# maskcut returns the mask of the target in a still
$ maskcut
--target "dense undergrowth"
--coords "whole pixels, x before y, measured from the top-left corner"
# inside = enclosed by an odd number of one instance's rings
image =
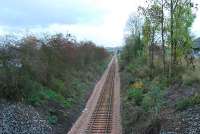
[[[149,72],[147,67],[145,67],[145,59],[138,58],[140,59],[135,59],[130,62],[126,67],[123,67],[124,65],[123,61],[121,61],[121,66],[122,70],[121,70],[122,92],[122,99],[123,97],[122,104],[122,114],[123,122],[122,120],[124,132],[123,130],[123,132],[128,134],[131,133],[136,132],[141,133],[145,133],[146,130],[152,122],[155,122],[159,115],[159,114],[161,107],[165,105],[165,102],[163,97],[164,95],[164,91],[167,85],[167,81],[162,81],[165,79],[159,78],[163,76],[157,76],[154,80],[150,80],[149,76]],[[120,60],[123,60],[122,56]]]
[[[161,117],[160,112],[164,109],[171,105],[175,105],[174,109],[179,110],[183,110],[189,107],[200,104],[199,93],[195,94],[189,97],[182,96],[183,98],[177,101],[171,102],[175,104],[170,104],[167,101],[167,97],[166,95],[171,87],[175,91],[179,88],[186,86],[188,91],[195,83],[198,84],[200,80],[198,76],[199,68],[193,69],[189,67],[189,68],[185,65],[178,67],[179,69],[174,77],[173,82],[169,81],[167,77],[163,75],[160,63],[154,68],[154,75],[153,79],[149,77],[151,72],[148,67],[146,58],[141,55],[140,57],[132,57],[134,58],[127,63],[126,54],[127,48],[125,46],[123,51],[119,58],[121,67],[122,97],[122,115],[123,133],[127,134],[135,132],[136,133],[149,133],[149,131],[157,131],[151,129],[160,129],[160,123],[159,121]],[[158,63],[159,63],[161,59],[156,59]]]
[[[120,65],[122,89],[122,116],[123,132],[126,134],[130,134],[134,133],[139,134],[160,134],[162,122],[160,120],[163,118],[161,114],[166,108],[166,111],[171,108],[175,111],[178,110],[182,110],[195,105],[199,105],[199,90],[198,90],[200,79],[199,70],[199,58],[194,58],[194,51],[196,51],[190,31],[195,15],[192,11],[195,7],[191,1],[188,3],[184,0],[180,0],[175,3],[167,1],[151,0],[146,1],[146,6],[138,8],[138,13],[131,15],[127,23],[127,34],[125,37],[125,45],[119,57]],[[193,89],[193,84],[198,84],[197,88]],[[177,6],[173,9],[174,4]],[[186,88],[186,90],[180,90]]]
[[[33,36],[27,36],[20,40],[13,40],[14,37],[2,39],[0,46],[0,98],[12,101],[16,101],[30,104],[37,107],[44,108],[45,113],[49,115],[47,117],[50,124],[54,124],[58,121],[58,117],[56,116],[55,111],[63,108],[68,110],[73,109],[79,109],[76,111],[81,111],[80,105],[83,105],[86,101],[88,92],[90,92],[95,81],[101,74],[106,67],[109,59],[109,55],[104,48],[98,47],[93,43],[88,41],[78,43],[69,35],[65,36],[61,34],[50,36],[40,39]],[[67,118],[65,111],[62,118]],[[73,118],[76,118],[79,113],[72,113],[77,115]],[[54,109],[49,103],[53,104]],[[73,122],[68,121],[69,123]],[[54,108],[59,107],[61,108]]]

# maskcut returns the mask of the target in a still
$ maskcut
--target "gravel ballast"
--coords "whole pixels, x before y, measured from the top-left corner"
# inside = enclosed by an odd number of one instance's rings
[[[48,124],[46,120],[42,119],[37,111],[31,106],[19,103],[9,103],[5,101],[0,101],[0,134],[52,134],[52,129]]]

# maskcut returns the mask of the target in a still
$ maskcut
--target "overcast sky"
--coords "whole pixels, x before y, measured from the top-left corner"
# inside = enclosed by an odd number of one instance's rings
[[[78,40],[91,40],[99,45],[108,46],[119,46],[123,44],[124,28],[129,15],[134,12],[136,12],[139,5],[144,5],[144,0],[0,0],[0,35],[14,32],[25,33],[35,33],[35,34],[48,32],[53,33],[58,33],[60,32],[65,33],[69,32],[76,36]],[[197,36],[200,36],[200,10],[198,10],[196,18],[192,28],[192,32]]]

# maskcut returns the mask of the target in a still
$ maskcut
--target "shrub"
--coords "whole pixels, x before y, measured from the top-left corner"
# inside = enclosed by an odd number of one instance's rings
[[[54,101],[60,104],[66,108],[70,108],[72,106],[73,102],[73,100],[69,98],[67,99],[66,99],[61,95],[50,89],[43,87],[41,89],[36,92],[32,92],[32,94],[30,94],[27,98],[27,102],[33,105],[39,105],[48,101],[49,100]]]
[[[52,90],[53,88],[55,92],[56,90],[56,92],[61,94],[64,93],[65,89],[65,85],[63,81],[55,78],[54,78],[50,81],[52,81]]]
[[[183,100],[178,102],[176,105],[177,110],[183,110],[190,106],[191,106],[191,101],[189,99],[185,99]]]
[[[182,100],[178,102],[177,101],[176,108],[178,110],[183,110],[191,106],[197,105],[200,104],[200,95],[196,95],[189,97]]]
[[[48,119],[48,123],[52,125],[56,124],[58,120],[57,116],[53,115],[49,115],[47,121]]]
[[[143,89],[136,89],[132,88],[128,90],[128,99],[134,99],[134,100],[136,104],[136,105],[140,105],[143,98]]]
[[[66,108],[70,108],[72,106],[73,102],[73,100],[69,98],[70,99],[65,99],[63,102],[64,107]]]
[[[159,87],[154,86],[149,92],[145,94],[143,99],[142,102],[142,107],[143,107],[145,111],[147,111],[151,110],[157,114],[159,113],[164,101],[163,100],[163,93]]]
[[[65,93],[64,93],[66,98],[72,98],[77,101],[81,99],[79,98],[82,98],[85,90],[87,89],[87,85],[81,81],[82,80],[76,78],[72,78],[71,83],[70,81],[70,85],[67,86],[67,89]]]
[[[23,90],[20,85],[21,81],[22,82],[20,78],[21,78],[19,74],[19,69],[7,63],[8,65],[3,66],[5,67],[0,67],[0,97],[7,99],[5,98],[7,98],[11,100],[23,100],[24,94]],[[1,54],[0,52],[0,56],[1,58]]]
[[[192,70],[185,72],[182,76],[183,83],[187,85],[191,85],[196,82],[197,83],[199,83],[200,81],[200,70],[198,67],[196,70]]]
[[[38,94],[37,95],[35,94],[33,95],[32,95],[27,98],[27,102],[31,104],[32,105],[36,106],[41,104],[42,102],[41,96]]]
[[[43,97],[41,98],[45,98],[47,100],[51,100],[59,103],[65,107],[68,108],[72,106],[73,102],[71,99],[66,99],[61,95],[55,92],[56,91],[48,90],[43,90],[39,93],[42,95],[38,95]]]
[[[149,111],[150,109],[151,108],[152,108],[154,104],[153,105],[153,100],[151,96],[149,94],[145,94],[143,99],[142,102],[142,106],[145,111]]]
[[[144,87],[144,86],[143,82],[139,81],[135,82],[129,86],[132,88],[141,89],[145,88]]]
[[[128,64],[127,69],[128,72],[133,73],[134,73],[134,69],[135,70],[137,66],[134,64],[130,64],[132,63]]]

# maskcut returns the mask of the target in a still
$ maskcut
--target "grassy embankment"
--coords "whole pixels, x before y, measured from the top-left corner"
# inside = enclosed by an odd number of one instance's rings
[[[64,125],[63,131],[66,131],[66,128],[69,128],[72,123],[78,116],[83,108],[86,101],[96,81],[101,75],[106,67],[109,60],[109,55],[104,48],[98,47],[92,42],[82,42],[78,43],[69,36],[58,35],[56,35],[40,39],[33,36],[29,36],[17,41],[8,39],[2,42],[0,49],[0,98],[5,99],[9,101],[20,102],[32,105],[48,120],[49,124],[55,125],[60,124]]]
[[[160,120],[164,118],[161,114],[167,109],[171,108],[176,111],[183,110],[196,105],[200,104],[200,96],[198,88],[193,88],[195,86],[199,88],[200,78],[199,58],[195,60],[195,64],[196,68],[194,70],[191,65],[188,66],[184,63],[177,65],[176,74],[174,77],[173,82],[169,81],[167,77],[163,75],[162,68],[163,68],[161,55],[156,57],[155,62],[154,75],[153,80],[150,76],[151,71],[147,63],[148,61],[144,56],[134,57],[129,61],[127,63],[127,58],[126,47],[119,58],[120,62],[122,87],[122,115],[123,129],[124,133],[130,133],[134,132],[143,133],[147,133],[150,131],[161,128],[161,124]],[[171,100],[171,96],[174,96],[173,100]],[[167,62],[169,63],[169,58]],[[180,93],[175,94],[180,91]],[[182,61],[184,62],[184,58]],[[191,91],[192,87],[193,91]]]

